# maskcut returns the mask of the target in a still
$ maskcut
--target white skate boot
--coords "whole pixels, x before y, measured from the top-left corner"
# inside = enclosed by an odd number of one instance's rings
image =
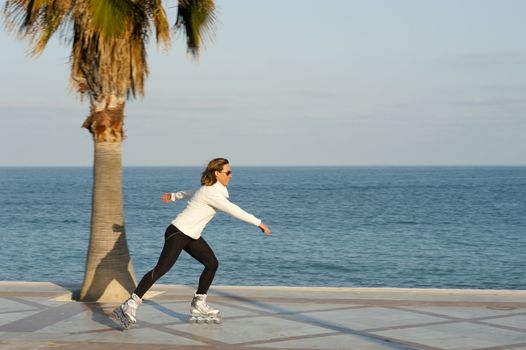
[[[209,306],[206,301],[207,295],[205,294],[195,294],[193,299],[191,303],[191,315],[189,318],[189,323],[208,323],[206,324],[215,323],[220,324],[222,320],[219,310],[215,309]]]
[[[134,293],[131,297],[114,310],[113,313],[121,325],[125,329],[129,329],[132,325],[136,323],[136,312],[138,307],[142,302],[141,298],[140,298]]]

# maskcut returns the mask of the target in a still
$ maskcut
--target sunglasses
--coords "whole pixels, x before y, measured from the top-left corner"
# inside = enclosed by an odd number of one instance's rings
[[[228,172],[218,172],[221,173],[226,174],[228,176],[232,175],[232,172],[230,171],[226,171]]]

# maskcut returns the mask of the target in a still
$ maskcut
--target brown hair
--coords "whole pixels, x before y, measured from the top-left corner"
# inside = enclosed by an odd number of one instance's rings
[[[230,164],[228,160],[224,158],[215,158],[209,162],[206,168],[203,172],[201,178],[201,184],[203,185],[210,186],[216,183],[217,181],[215,174],[215,171],[221,172],[223,168],[226,164]]]

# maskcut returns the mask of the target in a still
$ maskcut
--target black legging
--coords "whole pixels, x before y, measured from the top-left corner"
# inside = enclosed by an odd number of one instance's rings
[[[205,267],[200,277],[197,294],[206,294],[212,282],[218,267],[218,262],[213,251],[202,237],[196,240],[191,238],[183,233],[172,224],[166,229],[165,236],[165,242],[157,264],[152,270],[145,274],[134,292],[141,298],[153,284],[167,272],[171,269],[183,249],[194,258],[203,264]]]

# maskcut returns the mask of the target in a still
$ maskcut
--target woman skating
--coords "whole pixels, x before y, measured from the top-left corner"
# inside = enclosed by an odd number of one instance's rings
[[[123,327],[128,328],[136,322],[136,310],[141,303],[143,296],[157,280],[170,270],[183,250],[205,266],[199,280],[198,288],[191,303],[191,321],[206,321],[221,322],[219,310],[211,308],[206,302],[207,293],[218,267],[218,262],[213,251],[201,236],[202,231],[218,210],[222,211],[236,218],[256,226],[265,234],[270,235],[270,229],[261,220],[246,212],[238,206],[229,201],[227,187],[232,177],[232,174],[228,160],[223,158],[216,158],[209,162],[201,177],[201,187],[195,191],[185,191],[163,194],[162,201],[167,202],[190,198],[186,207],[172,222],[166,230],[164,246],[156,266],[152,270],[145,274],[130,298],[113,311]]]

